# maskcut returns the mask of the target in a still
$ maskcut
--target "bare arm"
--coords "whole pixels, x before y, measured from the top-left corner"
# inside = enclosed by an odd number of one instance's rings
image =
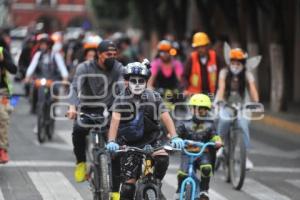
[[[219,101],[220,101],[224,100],[225,88],[226,83],[225,85],[225,79],[223,78],[219,78],[218,83],[218,89],[216,95],[216,102]]]
[[[155,76],[153,75],[152,74],[148,81],[147,85],[149,89],[153,89],[154,87]]]
[[[259,97],[258,92],[256,88],[255,82],[254,81],[250,81],[252,82],[249,82],[249,89],[250,97],[253,102],[257,102],[259,101]]]
[[[121,115],[120,113],[114,112],[112,114],[111,124],[110,122],[110,128],[108,134],[108,141],[114,141],[116,139],[117,135],[117,133],[119,126]]]

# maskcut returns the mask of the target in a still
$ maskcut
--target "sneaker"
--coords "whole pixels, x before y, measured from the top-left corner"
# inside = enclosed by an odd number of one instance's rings
[[[81,162],[77,164],[74,172],[74,177],[76,182],[82,182],[86,180],[86,175],[87,167],[85,162]]]
[[[4,149],[0,149],[0,163],[3,164],[7,163],[9,161],[9,157],[7,151]]]
[[[216,157],[219,158],[221,158],[223,156],[223,152],[224,148],[222,147],[218,149],[216,153]]]
[[[201,194],[200,195],[199,200],[209,200],[209,196],[207,191],[203,191],[199,193]]]
[[[111,200],[120,200],[120,193],[118,192],[112,192],[111,195]]]
[[[253,168],[254,166],[252,161],[247,157],[246,160],[246,170],[254,169]]]

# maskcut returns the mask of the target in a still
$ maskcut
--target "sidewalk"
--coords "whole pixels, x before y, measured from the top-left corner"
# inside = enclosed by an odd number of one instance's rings
[[[262,120],[258,121],[258,123],[262,123],[266,125],[276,127],[287,131],[292,133],[299,134],[300,136],[300,105],[298,104],[299,105],[294,105],[290,106],[288,111],[286,112],[275,113],[270,111],[266,105],[265,114],[265,116]]]

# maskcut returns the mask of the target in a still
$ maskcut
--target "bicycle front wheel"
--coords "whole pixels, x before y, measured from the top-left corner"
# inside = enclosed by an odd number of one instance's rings
[[[111,190],[110,183],[111,182],[110,179],[111,179],[108,163],[109,156],[106,154],[101,154],[99,157],[99,172],[100,186],[101,200],[107,200],[110,198],[110,194]]]
[[[242,187],[245,179],[246,169],[246,147],[245,143],[243,139],[243,135],[242,130],[238,129],[234,131],[234,134],[232,134],[230,153],[230,155],[231,153],[229,167],[230,165],[230,176],[233,187],[237,190],[240,190]]]
[[[158,200],[157,194],[156,193],[154,189],[153,188],[149,188],[145,190],[144,195],[144,199],[147,200]]]

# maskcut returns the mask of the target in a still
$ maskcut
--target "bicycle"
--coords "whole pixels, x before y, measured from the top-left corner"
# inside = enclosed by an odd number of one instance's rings
[[[38,140],[40,143],[44,143],[47,139],[51,140],[53,136],[54,132],[55,121],[51,116],[50,114],[51,110],[51,106],[54,101],[51,95],[50,89],[52,85],[53,81],[43,78],[41,79],[36,79],[34,82],[34,86],[37,90],[38,97],[37,108],[37,134]]]
[[[244,134],[242,130],[238,125],[237,121],[238,117],[237,116],[240,109],[232,106],[228,104],[225,104],[224,107],[230,110],[233,115],[233,120],[230,127],[229,133],[224,135],[226,136],[223,138],[224,142],[223,155],[219,158],[217,158],[216,165],[217,170],[221,165],[225,174],[225,181],[232,184],[236,190],[240,190],[242,187],[245,179],[246,173],[246,159],[247,155],[246,146],[245,142],[243,138]]]
[[[150,145],[145,145],[143,149],[136,147],[134,147],[124,146],[123,149],[115,151],[118,152],[116,153],[133,151],[138,153],[142,155],[143,157],[143,172],[139,179],[137,180],[136,187],[135,200],[159,200],[162,194],[160,186],[161,182],[154,177],[153,174],[153,161],[152,154],[156,151],[163,149],[170,150],[172,150],[172,147],[167,145],[154,148]]]
[[[215,143],[211,142],[204,143],[191,140],[184,140],[185,144],[185,146],[182,151],[189,157],[188,168],[188,174],[186,178],[183,181],[180,188],[180,200],[194,200],[196,197],[197,189],[199,188],[197,183],[201,182],[200,181],[200,180],[195,173],[194,168],[194,160],[198,158],[203,154],[207,147],[211,146],[215,147]],[[192,153],[188,148],[188,147],[192,147],[190,146],[194,147]]]
[[[110,199],[111,187],[112,183],[111,178],[111,166],[110,157],[109,153],[105,150],[105,136],[107,131],[106,127],[100,125],[104,123],[105,117],[101,115],[93,114],[80,113],[80,119],[87,119],[84,123],[92,126],[89,132],[88,145],[87,150],[88,159],[91,163],[88,170],[88,181],[90,185],[90,188],[93,193],[93,200],[106,200]]]

